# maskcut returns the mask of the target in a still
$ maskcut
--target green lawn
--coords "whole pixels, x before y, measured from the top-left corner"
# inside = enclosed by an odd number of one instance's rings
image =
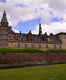
[[[57,64],[59,65],[49,66],[48,67],[48,80],[66,80],[66,64],[59,64],[61,65]]]
[[[10,48],[0,48],[0,52],[5,53],[3,54],[10,53],[66,53],[66,49],[49,49],[44,51],[44,50],[37,49],[27,48],[22,49]]]
[[[48,67],[34,67],[32,68],[24,68],[14,69],[0,70],[0,80],[48,80]]]
[[[0,48],[0,52],[6,53],[10,52],[11,53],[38,53],[36,52],[41,53],[46,53],[48,51],[43,51],[39,49],[26,48],[22,49],[10,48]]]
[[[0,70],[0,80],[66,80],[66,64],[61,64],[63,65],[59,64],[61,65],[46,66],[39,67],[25,68],[9,69],[4,70],[6,69],[3,70]]]
[[[48,49],[48,54],[49,52],[52,53],[50,52],[57,53],[66,53],[66,49]]]

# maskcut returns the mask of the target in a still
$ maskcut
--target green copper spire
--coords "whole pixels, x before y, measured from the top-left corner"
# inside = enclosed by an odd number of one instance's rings
[[[3,16],[1,20],[1,24],[5,24],[4,23],[8,24],[8,23],[5,10],[4,11]]]

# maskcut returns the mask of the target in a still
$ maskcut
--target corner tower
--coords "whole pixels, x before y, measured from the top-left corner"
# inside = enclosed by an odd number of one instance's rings
[[[8,46],[8,32],[9,30],[8,23],[6,15],[6,12],[4,10],[3,16],[0,23],[0,48],[7,48]]]
[[[8,23],[5,10],[4,11],[3,16],[1,20],[1,25],[4,26],[8,26]]]

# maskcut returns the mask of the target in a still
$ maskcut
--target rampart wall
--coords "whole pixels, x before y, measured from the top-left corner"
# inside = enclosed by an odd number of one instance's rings
[[[41,65],[55,64],[60,64],[58,63],[62,64],[60,63],[66,63],[66,53],[0,53],[0,67],[5,67],[7,65],[8,66],[9,65],[13,66],[20,65],[40,65],[43,64]]]

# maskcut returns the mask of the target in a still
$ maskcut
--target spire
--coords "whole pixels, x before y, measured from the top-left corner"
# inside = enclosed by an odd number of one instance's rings
[[[32,34],[30,29],[29,34]]]
[[[6,13],[4,9],[3,17],[6,17]]]
[[[42,31],[41,24],[39,24],[39,36],[43,35],[42,34]]]
[[[4,11],[3,16],[1,20],[1,24],[4,25],[2,24],[7,24],[8,26],[8,23],[5,10]]]
[[[44,41],[48,41],[48,36],[47,32],[45,32],[44,37]]]

